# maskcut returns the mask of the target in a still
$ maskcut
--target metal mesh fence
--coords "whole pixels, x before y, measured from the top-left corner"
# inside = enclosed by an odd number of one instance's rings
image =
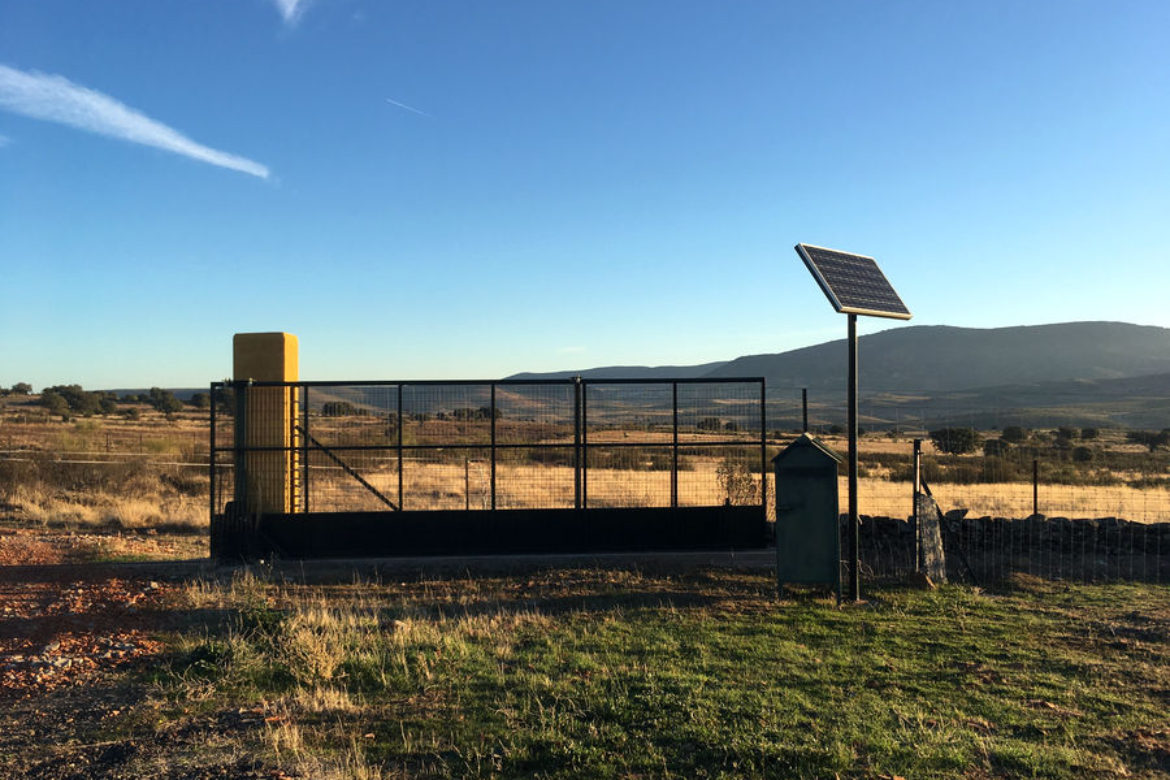
[[[763,380],[567,381],[548,382],[292,383],[229,383],[213,385],[213,446],[216,463],[212,512],[224,512],[228,502],[260,494],[268,511],[474,510],[757,505],[765,504]],[[236,463],[243,465],[243,482],[237,487]]]

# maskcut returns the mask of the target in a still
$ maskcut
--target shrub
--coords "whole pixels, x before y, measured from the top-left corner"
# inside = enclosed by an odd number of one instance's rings
[[[1146,431],[1132,431],[1125,434],[1128,441],[1146,446],[1151,453],[1155,452],[1158,448],[1170,444],[1170,429],[1164,429],[1160,432]]]
[[[701,431],[709,431],[716,432],[722,430],[722,425],[718,417],[708,417],[698,420],[696,428]]]
[[[1085,446],[1078,446],[1072,450],[1071,454],[1073,461],[1081,463],[1087,463],[1093,461],[1095,453],[1092,448]]]
[[[972,428],[945,428],[930,432],[930,436],[935,448],[942,452],[953,454],[964,454],[974,451],[979,443],[980,439],[976,431]]]
[[[1004,439],[1000,438],[998,439],[990,439],[984,442],[983,447],[983,454],[987,457],[1001,457],[1007,454],[1011,450],[1012,445]]]
[[[757,499],[757,485],[747,465],[743,460],[726,456],[717,468],[717,477],[721,492],[726,503],[732,505],[753,505]]]
[[[174,396],[172,392],[157,387],[153,387],[149,390],[148,403],[158,411],[165,413],[174,413],[182,410],[183,404]]]
[[[1087,427],[1081,429],[1081,438],[1084,440],[1096,440],[1099,436],[1099,430],[1094,427]]]
[[[326,417],[332,417],[353,416],[361,414],[361,411],[350,403],[343,401],[330,401],[322,405],[322,415]]]

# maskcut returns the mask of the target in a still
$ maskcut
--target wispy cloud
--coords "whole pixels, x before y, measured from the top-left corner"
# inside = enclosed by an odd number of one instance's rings
[[[0,135],[0,148],[10,144],[10,139],[5,136]]]
[[[280,13],[286,24],[290,25],[295,25],[306,10],[312,0],[272,0],[274,4]]]
[[[0,109],[37,119],[63,124],[90,132],[158,148],[221,167],[238,171],[262,178],[268,178],[270,169],[249,159],[207,147],[188,138],[181,133],[103,94],[73,83],[63,77],[35,72],[26,72],[0,65]]]
[[[386,102],[392,105],[425,117],[430,117],[432,116],[428,113],[411,106],[389,98],[385,98]]]

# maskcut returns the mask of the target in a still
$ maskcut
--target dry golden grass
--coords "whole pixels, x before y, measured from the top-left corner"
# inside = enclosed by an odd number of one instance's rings
[[[1085,517],[1118,517],[1143,522],[1170,522],[1170,488],[1139,488],[1125,486],[1076,486],[1040,484],[1040,513],[1052,516]],[[487,464],[472,462],[465,473],[463,464],[408,463],[403,483],[408,510],[487,509],[490,501],[490,477]],[[500,464],[497,473],[497,507],[511,509],[573,507],[574,498],[573,468],[562,466]],[[670,474],[666,471],[591,469],[588,473],[588,502],[590,506],[668,506],[670,499]],[[931,488],[942,510],[965,509],[973,516],[1025,517],[1033,512],[1031,483],[987,483],[963,485],[943,483]],[[859,481],[859,506],[861,514],[906,517],[912,513],[912,488],[909,482],[894,482],[881,478],[864,478]],[[685,506],[722,505],[727,497],[717,477],[717,459],[695,459],[693,470],[679,472],[679,504]],[[377,502],[368,492],[338,471],[331,485],[322,479],[315,508],[360,509],[378,509]],[[391,497],[397,497],[397,473],[389,471],[366,476],[377,487]],[[847,478],[839,478],[839,507],[843,513],[848,507]],[[774,477],[768,474],[768,517],[774,520]],[[755,489],[759,491],[759,475],[754,475]]]
[[[0,449],[101,459],[141,458],[159,473],[127,490],[72,490],[34,485],[9,486],[7,502],[16,508],[16,516],[37,524],[62,523],[137,529],[172,523],[199,528],[207,526],[206,474],[196,467],[175,471],[186,483],[178,488],[159,481],[165,467],[155,463],[202,462],[207,456],[208,413],[185,411],[170,419],[143,406],[138,420],[113,417],[62,421],[33,406],[0,406]],[[490,509],[491,471],[484,451],[472,450],[468,462],[435,462],[407,459],[403,483],[406,510]],[[1066,486],[1041,484],[1039,508],[1043,514],[1079,517],[1114,516],[1149,522],[1170,520],[1170,490],[1164,486],[1140,489],[1127,486]],[[570,466],[503,461],[497,465],[496,507],[510,509],[573,507],[575,497],[574,472]],[[670,503],[669,471],[592,468],[586,485],[589,506],[664,506]],[[963,508],[975,515],[1024,517],[1033,511],[1030,483],[932,484],[943,509]],[[380,510],[386,506],[338,467],[322,457],[313,459],[310,506],[315,510]],[[728,498],[717,477],[718,457],[688,455],[677,479],[680,506],[720,505]],[[870,477],[861,479],[859,502],[863,514],[905,517],[912,511],[909,484],[885,480],[889,468],[870,466]],[[314,421],[315,432],[327,439],[386,437],[385,422],[372,418],[321,418]],[[359,472],[394,503],[399,497],[396,458],[368,454],[368,461],[353,463]],[[500,421],[502,437],[571,444],[571,436],[560,426]],[[671,435],[656,431],[612,429],[590,433],[592,445],[609,442],[669,444]],[[870,435],[860,439],[860,454],[910,455],[911,438]],[[458,423],[432,420],[418,427],[427,439],[487,431],[486,423]],[[1095,444],[1120,452],[1140,452],[1142,447],[1125,441],[1123,431],[1104,431]],[[685,432],[682,446],[737,434]],[[848,447],[843,436],[822,436],[822,440],[843,455]],[[774,487],[769,476],[767,514],[774,518]],[[838,495],[842,511],[848,506],[844,478]],[[786,436],[769,444],[773,452],[792,438]],[[1120,479],[1137,479],[1140,474],[1115,474]]]
[[[9,503],[16,508],[18,517],[39,525],[61,524],[83,526],[99,526],[129,529],[144,529],[165,525],[171,525],[195,528],[207,527],[209,523],[207,498],[176,495],[147,495],[125,496],[103,492],[79,493],[50,490],[39,486],[21,485],[12,490]]]

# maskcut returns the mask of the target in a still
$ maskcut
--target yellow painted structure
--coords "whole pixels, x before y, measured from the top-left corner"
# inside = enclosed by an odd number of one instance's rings
[[[298,417],[298,387],[263,387],[249,386],[241,392],[246,394],[243,440],[246,447],[272,447],[281,449],[261,452],[248,451],[245,455],[244,472],[246,476],[246,505],[251,513],[287,513],[297,511],[300,472],[299,456],[300,436],[296,428]],[[298,343],[295,335],[281,332],[235,334],[233,341],[233,378],[238,381],[271,382],[294,382],[298,380]]]

